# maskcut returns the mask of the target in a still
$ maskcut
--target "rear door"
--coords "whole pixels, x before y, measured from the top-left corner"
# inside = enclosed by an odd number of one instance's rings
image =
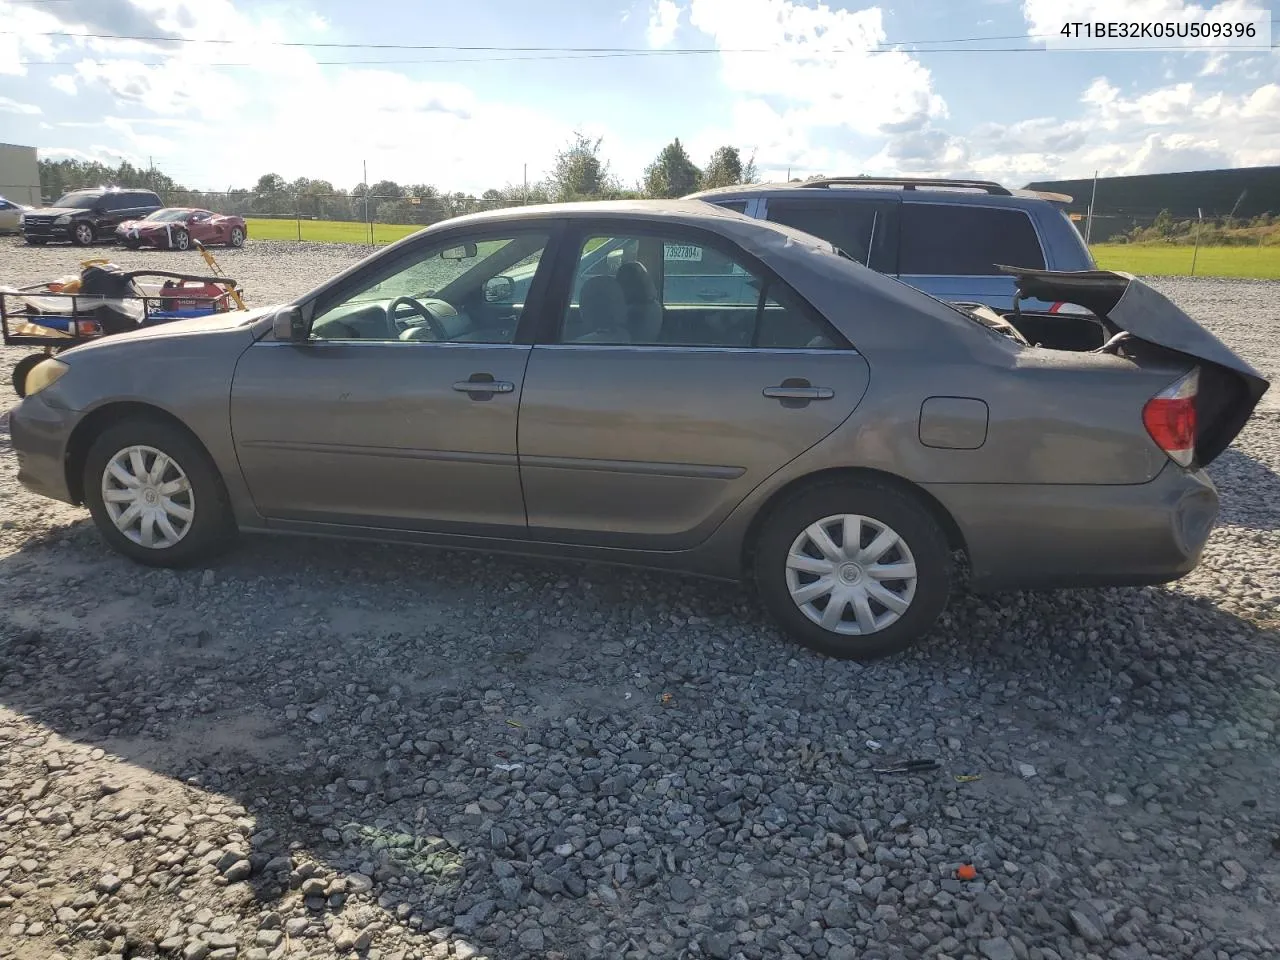
[[[801,195],[769,198],[765,210],[767,219],[801,230],[826,240],[857,261],[882,273],[893,275],[898,273],[898,200],[864,199],[841,193],[828,193],[824,196]]]
[[[559,265],[547,321],[530,355],[519,415],[519,455],[530,536],[567,542],[658,550],[684,549],[704,540],[736,505],[764,479],[829,434],[852,413],[867,386],[869,370],[863,358],[819,314],[762,265],[728,242],[702,231],[638,222],[604,220],[578,228],[566,242],[567,262]],[[700,298],[684,272],[667,273],[671,264],[726,263],[737,285],[733,296],[711,302]],[[606,244],[629,252],[601,272],[591,254]]]
[[[899,279],[942,300],[984,303],[999,311],[1011,309],[1016,288],[1012,277],[999,271],[998,264],[1036,270],[1044,269],[1046,260],[1038,229],[1027,212],[1019,209],[971,202],[937,203],[905,196],[900,206]],[[1023,304],[1029,309],[1049,310],[1050,303],[1031,302]]]

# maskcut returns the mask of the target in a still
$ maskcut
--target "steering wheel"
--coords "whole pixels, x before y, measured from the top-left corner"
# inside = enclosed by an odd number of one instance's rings
[[[448,334],[439,320],[429,311],[427,307],[413,297],[407,295],[398,297],[389,304],[386,309],[387,323],[389,332],[393,338],[397,338],[405,330],[415,326],[424,325],[428,328],[435,339],[443,341],[448,339]],[[395,315],[402,304],[408,306],[422,318],[422,325],[411,321],[401,322]]]

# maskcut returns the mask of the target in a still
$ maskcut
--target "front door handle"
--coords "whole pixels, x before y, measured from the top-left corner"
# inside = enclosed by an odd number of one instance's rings
[[[806,401],[830,399],[834,397],[834,390],[830,388],[805,385],[781,385],[763,389],[763,395],[768,398],[787,400],[802,400]]]
[[[453,390],[471,395],[471,399],[480,400],[486,400],[499,393],[512,393],[516,387],[513,382],[495,380],[491,374],[485,373],[474,373],[468,380],[454,382]]]

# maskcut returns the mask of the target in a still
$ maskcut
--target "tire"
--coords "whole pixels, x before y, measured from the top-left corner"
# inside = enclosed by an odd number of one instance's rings
[[[75,245],[82,246],[87,246],[92,245],[96,238],[93,226],[87,222],[80,222],[73,225],[72,230],[72,241]]]
[[[108,427],[91,445],[86,458],[83,477],[84,498],[102,536],[114,549],[137,562],[150,566],[183,567],[204,560],[222,551],[234,537],[235,527],[225,487],[208,453],[184,430],[159,420],[140,417],[129,419]],[[150,524],[153,539],[159,537],[173,542],[148,546],[144,542],[146,519],[117,525],[111,515],[130,509],[128,501],[104,501],[104,485],[111,491],[125,489],[117,478],[107,474],[108,466],[119,457],[126,474],[137,474],[128,452],[133,448],[146,448],[141,451],[143,471],[154,469],[156,452],[169,458],[171,465],[162,476],[163,486],[149,490],[158,505],[166,499],[190,512],[189,519],[168,514],[168,531],[154,521]],[[175,491],[167,498],[162,496],[163,487],[184,476],[188,489]]]
[[[26,397],[25,380],[29,372],[40,362],[46,358],[46,354],[41,353],[25,356],[15,364],[11,377],[12,385],[18,398]]]
[[[230,232],[228,239],[228,244],[234,248],[242,248],[246,238],[246,233],[243,227],[233,227]]]
[[[190,237],[188,233],[185,229],[178,229],[173,232],[172,239],[172,249],[184,252],[190,248]]]
[[[950,591],[952,560],[945,535],[929,509],[912,495],[874,479],[825,483],[800,490],[772,510],[764,519],[755,543],[753,573],[762,601],[779,625],[801,645],[838,659],[869,660],[904,651],[927,633],[945,607]],[[819,622],[831,608],[833,593],[816,585],[825,580],[846,595],[834,630]],[[843,553],[844,516],[859,517],[860,551]],[[912,562],[916,581],[883,576],[885,566]],[[877,542],[886,543],[893,534],[899,539],[878,560],[864,552]],[[818,549],[809,532],[820,526],[830,534],[826,552]],[[881,569],[881,576],[869,576],[864,569],[873,565]],[[817,570],[824,565],[831,571],[827,577]],[[792,597],[793,588],[802,595],[800,601]]]

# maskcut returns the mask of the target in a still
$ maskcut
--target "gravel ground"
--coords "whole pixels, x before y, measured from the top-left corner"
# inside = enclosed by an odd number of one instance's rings
[[[956,597],[931,639],[908,656],[867,666],[824,660],[783,642],[752,601],[730,587],[642,573],[406,548],[277,539],[250,540],[210,571],[143,571],[107,550],[81,511],[31,497],[17,486],[5,428],[0,437],[0,957],[367,958],[971,958],[1001,960],[1277,957],[1280,953],[1280,476],[1280,407],[1274,397],[1211,471],[1224,496],[1224,515],[1198,571],[1168,588]],[[1274,378],[1280,374],[1280,284],[1186,279],[1158,285]],[[257,304],[296,294],[360,256],[362,249],[251,242],[243,252],[216,254]],[[0,284],[36,281],[76,267],[81,251],[0,244]],[[888,758],[938,758],[940,770],[908,775],[875,772]],[[195,254],[119,254],[117,262],[201,265]],[[5,410],[14,403],[6,375],[21,351],[3,350]]]

